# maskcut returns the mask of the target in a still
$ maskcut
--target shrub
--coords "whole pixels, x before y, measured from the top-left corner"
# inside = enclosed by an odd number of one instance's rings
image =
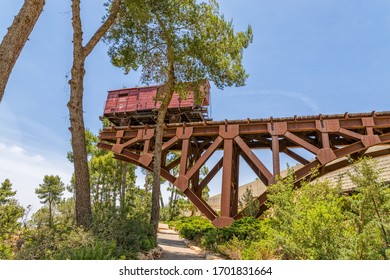
[[[218,244],[224,244],[234,239],[241,241],[251,242],[259,239],[261,235],[261,221],[255,218],[251,217],[246,217],[239,220],[233,222],[231,226],[217,229],[215,228],[208,230],[210,231],[205,232],[201,239],[201,244],[208,249],[213,250],[220,251],[218,248]]]
[[[107,240],[114,241],[117,247],[116,254],[119,259],[124,256],[127,258],[134,259],[137,252],[147,251],[157,246],[157,242],[153,234],[151,225],[144,219],[138,216],[131,216],[118,214],[114,214],[109,217],[106,216],[104,219],[96,220],[93,226],[93,233],[101,240]]]
[[[242,253],[247,245],[247,244],[248,243],[243,240],[239,240],[236,236],[232,236],[234,237],[230,240],[222,244],[217,246],[218,251],[226,256],[230,259],[235,260],[241,260],[242,258]]]
[[[214,228],[210,221],[204,218],[200,217],[183,217],[178,220],[172,223],[170,223],[171,227],[173,225],[179,233],[181,237],[185,238],[189,240],[199,241],[202,236],[208,231]]]
[[[242,252],[242,259],[247,260],[262,260],[279,259],[282,257],[281,256],[277,254],[273,244],[267,239],[261,239],[263,240],[256,241],[249,244]]]
[[[73,260],[114,260],[118,258],[116,254],[117,248],[115,241],[106,242],[98,240],[94,240],[91,244],[89,244],[79,247],[69,247],[64,249],[54,256],[55,259],[59,259],[64,260],[62,259]]]
[[[0,236],[0,260],[12,259],[13,255],[13,253],[11,245],[9,244],[9,240],[5,237],[7,236]]]
[[[93,236],[91,233],[80,228],[75,227],[67,231],[56,231],[47,227],[40,227],[42,228],[29,229],[25,231],[23,237],[25,242],[20,251],[16,255],[16,259],[39,260],[44,260],[57,259],[61,251],[70,248],[78,248],[93,243]]]

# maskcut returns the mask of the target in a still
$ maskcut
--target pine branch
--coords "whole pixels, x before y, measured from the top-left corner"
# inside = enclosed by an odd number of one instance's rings
[[[105,21],[95,33],[88,42],[83,49],[84,51],[84,57],[87,57],[105,34],[115,21],[116,18],[119,12],[121,4],[122,4],[122,0],[114,0],[111,7],[111,11],[110,11],[109,15]]]

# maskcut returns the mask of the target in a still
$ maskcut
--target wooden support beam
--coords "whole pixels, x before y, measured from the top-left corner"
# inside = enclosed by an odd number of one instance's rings
[[[313,161],[299,169],[295,171],[296,182],[300,182],[301,180],[306,178],[311,172],[313,168],[317,168],[321,166],[320,162],[317,159]]]
[[[186,177],[188,159],[189,149],[190,142],[189,139],[183,139],[182,144],[182,148],[180,160],[180,164],[179,175],[176,181],[175,180],[175,185],[183,192],[185,192],[189,187],[189,178]]]
[[[318,148],[292,133],[288,131],[283,135],[287,138],[300,146],[313,153],[313,154],[317,154],[319,152],[319,148]]]
[[[232,180],[232,176],[233,144],[233,139],[226,139],[224,142],[224,146],[223,169],[222,181],[221,204],[221,217],[231,217],[230,208],[231,198]]]
[[[330,148],[330,146],[329,133],[325,132],[322,132],[321,134],[321,138],[322,148]]]
[[[237,214],[238,210],[239,198],[238,191],[239,193],[239,170],[240,156],[240,152],[238,148],[234,146],[233,153],[232,172],[232,176],[231,205],[230,216],[233,217]]]
[[[243,153],[241,154],[244,159],[256,174],[264,183],[265,185],[269,185],[269,181],[273,178],[273,176],[261,161],[257,157],[241,138],[242,137],[238,136],[234,138],[234,139],[237,144],[241,149]]]
[[[172,147],[172,146],[178,142],[179,138],[176,136],[174,136],[174,137],[170,139],[170,140],[163,144],[162,149],[162,151],[165,151]]]
[[[170,170],[174,168],[178,165],[180,164],[181,160],[181,156],[180,156],[166,166],[165,168],[168,170]]]
[[[304,165],[308,164],[310,162],[304,158],[291,150],[287,148],[283,149],[283,151],[284,153],[300,163]]]
[[[187,170],[187,166],[189,151],[189,147],[190,143],[189,139],[184,139],[182,144],[182,148],[180,160],[180,167],[179,174],[184,176],[186,174]]]
[[[206,161],[210,158],[212,154],[216,151],[223,141],[223,138],[219,136],[218,136],[213,143],[195,163],[187,173],[186,176],[189,180],[196,172],[196,171],[200,169]]]
[[[338,134],[339,134],[346,138],[351,138],[355,140],[361,140],[363,136],[363,135],[346,129],[344,128],[340,128]]]
[[[273,175],[275,178],[280,175],[280,153],[279,140],[279,136],[277,135],[273,135],[272,138],[272,149],[273,167]]]
[[[191,184],[193,192],[199,197],[201,198],[202,196],[202,190],[200,187],[199,189],[200,172],[201,168],[195,172],[194,176],[192,176],[191,180]],[[199,159],[200,155],[196,149],[191,149],[191,153],[193,154],[191,163],[192,165]]]
[[[295,171],[297,188],[301,181],[310,175],[312,168],[318,167],[323,174],[347,165],[346,155],[359,156],[369,152],[368,148],[380,144],[390,144],[390,112],[370,114],[350,114],[327,116],[302,117],[237,121],[191,123],[185,126],[177,124],[167,124],[164,130],[164,140],[163,149],[165,161],[162,165],[161,176],[168,180],[181,190],[215,226],[220,227],[230,225],[236,219],[242,216],[242,212],[238,213],[239,157],[243,158],[265,185],[269,185],[280,172],[280,151],[304,165]],[[128,127],[105,128],[100,134],[100,139],[105,142],[97,144],[99,148],[116,153],[115,158],[138,165],[151,171],[153,170],[153,147],[154,127]],[[215,211],[201,197],[202,190],[223,167],[221,194],[221,216],[217,215]],[[223,150],[224,155],[201,182],[199,174],[201,168],[218,149]],[[254,149],[272,149],[272,173],[268,170],[260,159],[253,153]],[[302,148],[314,154],[315,158],[311,161],[297,154],[292,148]],[[181,156],[170,163],[166,164],[166,157],[170,151],[181,151]],[[265,201],[267,196],[265,192],[258,199],[261,205],[259,214],[266,210]],[[180,174],[176,177],[169,172],[180,164]],[[336,158],[341,160],[335,162],[330,162]]]
[[[200,198],[189,188],[187,188],[184,192],[184,193],[195,206],[210,220],[212,221],[216,219],[218,216],[216,212],[201,198]]]
[[[223,158],[221,158],[217,163],[209,172],[204,179],[200,182],[199,187],[202,191],[207,185],[215,176],[222,167],[223,165]]]

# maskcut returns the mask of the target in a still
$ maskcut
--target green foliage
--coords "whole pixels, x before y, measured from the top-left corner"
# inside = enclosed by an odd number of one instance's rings
[[[348,245],[348,241],[346,237],[349,235],[350,228],[346,225],[343,213],[343,201],[340,189],[327,182],[316,182],[310,183],[304,182],[300,188],[294,191],[293,176],[289,175],[287,179],[285,179],[270,187],[268,199],[272,208],[269,212],[272,221],[269,223],[272,242],[284,259],[335,259],[342,258],[343,249]]]
[[[241,260],[242,258],[242,253],[245,249],[247,245],[247,241],[241,240],[235,236],[234,236],[226,242],[221,244],[217,246],[217,250],[224,255],[233,260]]]
[[[89,244],[84,246],[78,247],[70,247],[63,249],[60,253],[55,256],[55,260],[56,259],[64,260],[62,259],[71,260],[115,260],[116,258],[115,249],[116,251],[117,247],[114,241],[109,242],[99,241],[101,240],[96,240]]]
[[[0,234],[0,260],[4,260],[11,259],[13,258],[13,254],[12,245],[10,244],[10,240],[7,235],[1,236]]]
[[[234,221],[232,225],[228,227],[218,228],[214,228],[208,231],[202,236],[201,240],[201,244],[208,249],[220,251],[219,245],[224,244],[235,238],[239,241],[252,240],[256,240],[260,238],[261,221],[252,217],[246,217],[239,220]]]
[[[131,70],[137,70],[141,65],[142,69],[141,80],[145,83],[153,82],[158,83],[166,83],[168,79],[168,66],[171,62],[174,66],[176,86],[175,90],[181,93],[184,100],[188,91],[181,87],[183,82],[197,82],[206,79],[212,80],[220,88],[233,85],[244,85],[247,76],[241,63],[243,48],[247,47],[252,40],[252,31],[250,27],[244,32],[234,32],[232,21],[228,22],[219,13],[219,8],[216,1],[203,2],[199,3],[195,0],[143,1],[130,1],[125,1],[125,7],[119,15],[118,19],[105,38],[110,45],[109,54],[114,65],[123,68],[127,74]],[[193,84],[197,87],[201,84]]]
[[[77,227],[69,228],[66,230],[55,230],[47,226],[43,226],[39,228],[30,228],[24,232],[23,237],[25,242],[21,249],[16,256],[17,259],[35,260],[43,260],[60,259],[60,252],[69,248],[78,248],[92,242],[93,237],[89,232]]]
[[[390,188],[388,183],[383,182],[380,178],[380,171],[377,167],[376,161],[366,158],[358,161],[353,167],[353,171],[348,174],[356,187],[354,192],[351,196],[347,198],[347,215],[351,224],[355,229],[353,247],[348,253],[348,257],[354,259],[389,259],[390,241]]]
[[[66,204],[61,204],[60,210],[66,208],[57,219],[56,227],[51,228],[46,225],[42,224],[38,227],[32,227],[26,230],[23,234],[23,238],[25,242],[22,248],[17,254],[16,258],[21,259],[60,259],[88,260],[135,259],[137,252],[142,252],[150,250],[156,246],[156,241],[152,235],[150,224],[142,218],[135,216],[125,216],[120,213],[113,213],[102,216],[98,219],[95,218],[93,226],[90,230],[85,230],[74,225],[74,221],[68,217],[68,207],[75,202],[71,200]]]
[[[214,228],[210,221],[206,219],[201,217],[194,216],[192,217],[182,217],[178,220],[172,221],[169,224],[170,226],[175,228],[179,232],[180,236],[189,240],[199,240],[201,236],[205,234],[208,230],[213,230]]]
[[[136,252],[145,252],[157,246],[157,242],[152,233],[152,229],[148,219],[139,215],[133,216],[111,213],[99,219],[95,219],[93,226],[93,233],[101,240],[109,240],[114,241],[118,249],[116,253],[118,257],[124,255],[129,258],[134,258]]]
[[[217,229],[209,228],[202,230],[192,220],[181,219],[177,228],[181,234],[199,240],[201,244],[208,249],[222,253],[231,259],[378,259],[388,259],[390,250],[388,242],[390,225],[389,221],[390,189],[389,184],[381,181],[379,176],[380,172],[373,161],[369,159],[364,159],[357,162],[353,167],[353,171],[349,175],[356,186],[353,194],[348,196],[342,192],[341,186],[335,186],[326,181],[303,182],[297,190],[294,185],[294,177],[291,172],[285,179],[279,179],[275,185],[268,187],[268,204],[269,208],[261,220],[248,217],[234,222],[231,226]]]
[[[244,210],[242,210],[243,217],[244,216],[256,217],[259,211],[260,202],[256,199],[251,188],[247,188],[241,198],[239,202],[239,208]]]
[[[13,253],[12,244],[14,241],[13,239],[18,233],[21,229],[21,225],[19,221],[24,215],[24,208],[20,206],[18,202],[14,197],[17,192],[12,190],[12,185],[9,179],[7,179],[1,184],[0,191],[0,259],[9,259],[13,257]]]
[[[205,80],[211,80],[219,88],[235,85],[240,86],[244,85],[247,75],[242,65],[242,53],[252,40],[252,32],[250,27],[244,32],[235,33],[232,22],[226,22],[223,16],[219,14],[217,2],[212,0],[207,3],[194,0],[171,0],[165,1],[145,0],[126,0],[114,24],[104,38],[110,43],[109,53],[113,65],[123,68],[126,73],[142,67],[141,82],[148,84],[152,82],[161,84],[156,95],[156,101],[161,101],[156,125],[154,157],[157,161],[154,167],[151,218],[155,234],[157,234],[157,226],[160,216],[160,207],[159,203],[160,187],[159,180],[161,169],[158,163],[161,159],[162,151],[163,124],[167,113],[168,105],[172,98],[174,92],[178,92],[182,99],[186,99],[189,92],[193,92],[195,101],[199,103],[203,99]]]
[[[45,175],[43,180],[43,184],[38,185],[40,186],[35,191],[35,192],[38,196],[39,199],[41,199],[41,203],[46,204],[51,204],[58,203],[61,199],[62,194],[63,196],[64,187],[64,183],[62,183],[60,178],[57,174],[57,176],[51,175]]]
[[[273,243],[273,242],[268,239],[259,239],[261,240],[256,240],[252,242],[247,243],[247,247],[243,250],[240,252],[243,260],[262,260],[277,259],[281,259],[284,257],[280,255],[279,254],[279,250],[276,249]]]
[[[41,200],[40,202],[47,205],[49,213],[48,218],[49,226],[52,227],[53,225],[53,216],[54,206],[60,202],[62,196],[65,189],[64,184],[58,175],[54,176],[55,175],[44,175],[43,184],[38,185],[40,187],[35,189],[35,192]]]
[[[12,191],[12,185],[9,179],[5,179],[5,181],[1,184],[0,191],[0,205],[6,205],[12,198],[16,193],[16,191]]]
[[[20,227],[19,219],[23,217],[24,212],[24,208],[19,205],[18,201],[14,197],[17,192],[12,190],[12,185],[8,178],[1,184],[0,191],[0,236],[6,234],[10,234],[14,232]]]
[[[68,246],[55,256],[59,258],[76,259],[90,258],[88,259],[132,259],[136,258],[136,253],[150,250],[156,246],[156,239],[152,235],[149,221],[150,217],[151,197],[150,192],[135,186],[135,166],[131,164],[120,161],[114,159],[112,153],[98,149],[96,147],[98,140],[97,136],[86,130],[86,137],[89,163],[93,217],[94,218],[90,233],[93,238],[88,242],[79,246]],[[62,224],[64,228],[68,228],[73,222],[74,211],[72,205],[62,204],[57,207],[63,213],[55,219]],[[108,123],[103,123],[104,127]]]

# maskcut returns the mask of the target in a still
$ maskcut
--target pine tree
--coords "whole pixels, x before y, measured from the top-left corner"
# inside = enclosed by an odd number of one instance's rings
[[[12,253],[11,246],[9,240],[11,235],[15,234],[20,227],[18,220],[22,218],[24,213],[24,208],[19,205],[18,201],[14,197],[17,192],[12,190],[12,185],[9,179],[7,179],[1,184],[0,191],[0,259],[8,259],[12,257]]]
[[[165,84],[159,88],[156,98],[160,103],[156,124],[154,142],[154,160],[151,222],[157,235],[160,207],[160,183],[164,122],[169,104],[174,92],[178,92],[184,100],[187,96],[188,92],[191,88],[199,99],[203,99],[202,90],[205,79],[212,81],[219,88],[235,85],[240,86],[244,85],[247,75],[242,64],[243,49],[247,47],[252,40],[252,31],[250,27],[244,32],[235,32],[231,21],[227,22],[219,12],[218,3],[214,0],[200,3],[194,0],[144,1],[135,1],[124,1],[125,7],[120,12],[116,22],[109,31],[106,38],[111,44],[109,54],[114,65],[122,68],[127,72],[142,67],[141,81],[147,84],[151,82]]]
[[[390,185],[380,178],[381,171],[378,167],[376,161],[368,158],[364,158],[356,162],[353,166],[353,171],[349,173],[349,176],[356,187],[354,193],[348,199],[348,216],[351,222],[354,226],[356,230],[356,235],[354,241],[354,247],[349,257],[355,259],[390,259]]]
[[[81,226],[90,227],[92,222],[91,191],[87,152],[85,133],[85,127],[83,113],[83,103],[85,68],[85,61],[105,33],[115,20],[121,4],[121,0],[113,0],[109,10],[109,14],[105,19],[103,23],[97,30],[86,44],[82,44],[84,39],[81,18],[81,0],[72,0],[72,16],[73,38],[73,63],[71,71],[71,79],[69,80],[70,88],[70,98],[68,103],[70,123],[71,141],[73,156],[75,192],[75,201],[76,223]]]
[[[54,176],[55,175],[45,175],[43,180],[43,184],[39,184],[39,188],[35,189],[35,193],[37,194],[39,199],[41,199],[41,203],[47,204],[49,212],[49,225],[51,229],[53,226],[53,209],[55,205],[61,201],[61,198],[65,189],[64,184],[58,175]]]
[[[4,205],[8,203],[16,193],[16,191],[12,191],[12,185],[9,179],[5,179],[5,181],[1,184],[0,191],[0,205]]]

